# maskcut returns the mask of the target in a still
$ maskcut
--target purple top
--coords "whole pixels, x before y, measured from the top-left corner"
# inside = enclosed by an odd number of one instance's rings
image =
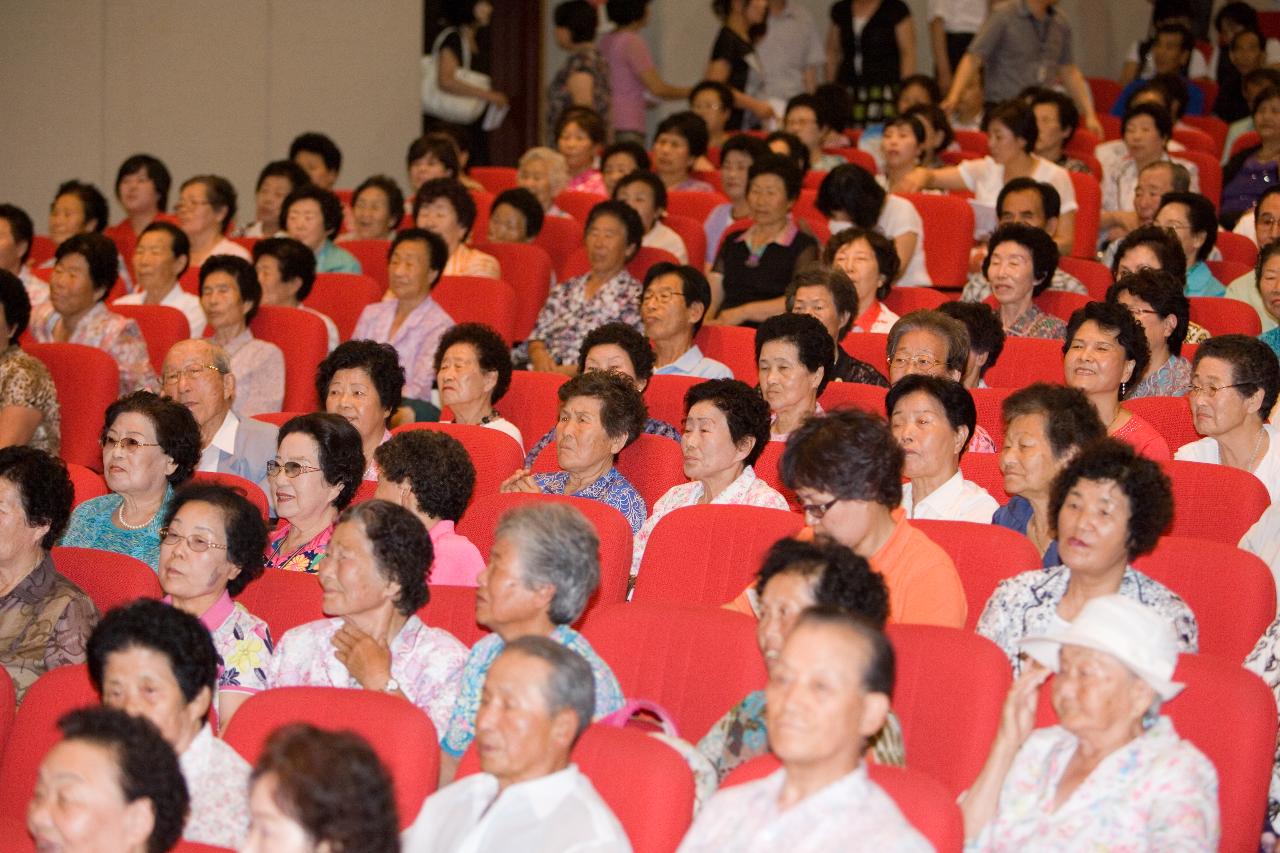
[[[615,130],[645,133],[645,87],[640,75],[655,67],[648,45],[637,32],[619,30],[604,35],[600,40],[598,49],[609,65],[612,90],[612,122]]]

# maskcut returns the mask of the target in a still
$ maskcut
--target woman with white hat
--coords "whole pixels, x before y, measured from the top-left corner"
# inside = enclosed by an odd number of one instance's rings
[[[1020,642],[1033,661],[1011,687],[988,761],[972,787],[961,798],[967,851],[1100,849],[1125,850],[1217,850],[1220,831],[1217,776],[1214,766],[1194,745],[1178,736],[1169,718],[1159,713],[1161,704],[1176,697],[1184,685],[1172,680],[1178,656],[1178,642],[1168,618],[1124,595],[1104,595],[1086,603],[1073,622]],[[1033,731],[1041,686],[1052,674],[1051,700],[1060,724]]]

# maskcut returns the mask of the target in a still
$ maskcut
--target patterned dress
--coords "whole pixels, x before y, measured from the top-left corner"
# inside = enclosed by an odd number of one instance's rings
[[[638,331],[642,329],[639,307],[642,285],[624,268],[601,286],[593,296],[587,297],[586,286],[590,273],[586,273],[558,284],[552,289],[539,314],[529,339],[542,341],[556,364],[576,363],[583,340],[590,331],[611,322],[624,322]]]
[[[249,823],[248,791],[251,768],[247,761],[230,745],[214,736],[211,727],[206,723],[178,760],[190,795],[190,813],[183,832],[183,838],[190,842],[221,847],[237,848],[247,836]]]
[[[548,146],[555,149],[558,141],[555,137],[555,127],[561,115],[574,104],[568,89],[568,78],[577,73],[586,73],[592,77],[592,108],[601,118],[607,127],[611,127],[611,91],[609,63],[593,45],[580,50],[576,50],[569,54],[563,66],[556,71],[549,86],[547,122]]]
[[[57,573],[51,558],[47,555],[34,569],[0,600],[0,663],[8,672],[15,686],[19,704],[30,685],[41,675],[57,666],[85,663],[88,638],[98,620],[98,612],[89,597],[69,580]]]
[[[1245,660],[1244,666],[1261,677],[1274,694],[1278,705],[1280,705],[1280,618],[1276,618],[1269,626]],[[1271,833],[1280,835],[1280,740],[1279,738],[1272,769],[1267,809],[1267,818]]]
[[[1031,303],[1026,310],[1009,326],[1005,328],[1006,335],[1012,337],[1021,337],[1064,340],[1066,331],[1066,323],[1059,318],[1045,313]]]
[[[267,667],[274,648],[274,643],[267,623],[249,612],[243,605],[234,601],[225,590],[223,596],[199,618],[210,632],[219,658],[217,688],[219,692],[230,692],[250,695],[266,689]],[[165,596],[166,603],[171,603],[171,597]]]
[[[159,550],[159,531],[173,496],[173,486],[167,485],[160,507],[147,525],[135,530],[124,529],[116,526],[111,519],[123,501],[123,497],[115,493],[93,498],[81,504],[73,511],[65,533],[58,544],[63,546],[89,548],[114,552],[133,557],[147,564],[154,572],[158,572]]]
[[[41,413],[41,417],[27,445],[55,456],[60,452],[60,409],[55,387],[48,370],[42,362],[28,354],[15,344],[11,344],[0,353],[0,407],[10,406],[33,409]]]
[[[599,501],[613,507],[623,514],[630,526],[633,534],[639,531],[645,520],[647,509],[643,499],[628,480],[614,467],[587,487],[571,494],[573,496]],[[534,481],[545,494],[563,495],[568,484],[569,472],[534,474]]]
[[[103,302],[98,302],[82,316],[67,341],[100,349],[114,358],[119,368],[119,395],[123,396],[136,390],[158,389],[159,383],[149,359],[147,345],[135,321],[108,310]],[[54,329],[62,319],[49,302],[33,309],[29,329],[33,338],[40,343],[54,343]]]
[[[1191,375],[1191,363],[1183,356],[1172,356],[1161,367],[1139,382],[1128,395],[1126,399],[1155,396],[1164,396],[1185,397],[1189,390]]]
[[[282,553],[283,544],[291,528],[290,523],[283,518],[274,532],[270,535],[265,554],[265,565],[267,569],[280,569],[316,574],[318,564],[326,555],[328,546],[335,525],[329,525],[304,545],[289,553]]]

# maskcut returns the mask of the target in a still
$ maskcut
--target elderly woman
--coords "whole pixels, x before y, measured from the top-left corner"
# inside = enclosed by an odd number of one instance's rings
[[[111,494],[93,498],[76,507],[59,545],[92,548],[130,555],[158,571],[159,555],[159,533],[175,488],[189,479],[199,461],[201,441],[198,424],[188,407],[149,392],[135,392],[112,403],[107,409],[100,438],[105,479]]]
[[[27,446],[54,454],[60,450],[61,413],[55,387],[48,370],[42,362],[24,352],[18,341],[27,327],[32,313],[28,293],[20,278],[9,271],[0,269],[0,336],[6,339],[0,354],[0,446]]]
[[[466,647],[443,629],[428,627],[415,613],[430,600],[424,563],[430,564],[433,553],[427,530],[410,511],[389,502],[375,499],[347,508],[338,519],[329,548],[331,558],[319,563],[319,580],[324,590],[323,611],[329,618],[294,627],[283,635],[272,657],[267,679],[269,686],[324,686],[363,689],[400,696],[426,712],[439,733],[445,731],[458,695],[459,677],[467,654]]]
[[[1116,244],[1116,249],[1111,265],[1112,277],[1117,281],[1126,276],[1144,269],[1162,270],[1171,274],[1181,283],[1187,276],[1187,258],[1178,235],[1171,229],[1152,224],[1135,228]],[[1197,344],[1209,338],[1208,330],[1193,322],[1188,322],[1184,343]]]
[[[649,517],[635,538],[631,568],[633,582],[638,573],[648,539],[664,515],[682,507],[707,504],[735,504],[788,510],[785,497],[756,475],[752,467],[769,441],[770,409],[756,390],[736,379],[707,380],[690,387],[684,395],[683,472],[690,482],[672,487],[655,504]]]
[[[222,485],[195,482],[178,491],[168,509],[160,535],[159,580],[167,603],[197,618],[212,636],[218,661],[215,697],[220,728],[224,728],[244,700],[265,688],[266,665],[274,647],[268,624],[233,599],[264,571],[263,556],[268,533],[259,510],[240,493]]]
[[[597,156],[606,139],[606,127],[600,114],[588,107],[574,106],[567,109],[551,126],[555,135],[555,145],[560,154],[564,156],[570,177],[565,189],[569,191],[586,192],[602,196],[607,195],[601,173],[597,165]]]
[[[656,174],[646,170],[636,170],[621,178],[616,184],[612,197],[629,205],[639,214],[644,230],[642,246],[660,249],[670,253],[682,264],[688,263],[688,251],[682,237],[662,221],[666,213],[668,198],[666,188]]]
[[[643,399],[631,379],[612,371],[602,370],[583,373],[560,386],[558,393],[560,404],[559,420],[555,432],[557,463],[562,470],[554,473],[532,474],[528,468],[518,470],[502,484],[501,491],[570,495],[599,501],[615,508],[625,517],[635,535],[646,518],[646,507],[643,499],[631,484],[615,467],[616,455],[641,435],[647,412]]]
[[[1180,651],[1197,652],[1198,634],[1196,619],[1184,601],[1166,587],[1131,567],[1133,560],[1151,551],[1172,522],[1173,500],[1170,482],[1157,463],[1141,456],[1125,443],[1106,438],[1080,450],[1053,481],[1048,516],[1053,519],[1060,566],[1028,571],[1001,582],[985,606],[976,631],[996,643],[1008,656],[1016,676],[1024,666],[1017,647],[1024,637],[1046,633],[1061,621],[1072,621],[1090,599],[1117,593],[1153,608],[1175,628]]]
[[[343,217],[342,203],[333,192],[310,183],[296,188],[284,199],[281,210],[281,220],[288,236],[301,242],[316,255],[317,273],[338,273],[359,274],[363,271],[360,263],[346,250],[335,245],[333,241],[342,225]]]
[[[514,187],[503,191],[493,198],[488,223],[487,243],[532,243],[541,231],[544,220],[544,212],[536,197],[528,190],[522,187]]]
[[[523,438],[519,429],[493,407],[506,393],[511,383],[512,367],[508,348],[499,334],[489,326],[477,323],[464,323],[453,327],[443,336],[436,352],[435,370],[441,406],[449,408],[452,418],[443,422],[482,426],[507,434],[523,449]]]
[[[546,147],[535,147],[526,151],[519,159],[517,170],[517,185],[532,192],[539,202],[546,216],[566,217],[569,215],[555,205],[555,197],[567,187],[569,180],[569,174],[567,162],[564,156],[554,149]]]
[[[475,621],[493,632],[477,643],[468,656],[462,675],[461,691],[442,742],[445,760],[457,762],[474,738],[476,717],[487,670],[508,642],[527,636],[544,636],[580,654],[591,665],[596,691],[595,718],[600,719],[622,708],[623,692],[607,663],[596,654],[587,640],[570,626],[576,621],[599,584],[598,541],[594,528],[578,509],[561,503],[537,503],[509,509],[498,522],[489,564],[480,576]]]
[[[291,160],[285,159],[270,162],[260,170],[255,189],[255,220],[239,230],[238,236],[260,238],[276,236],[285,229],[280,214],[283,201],[294,189],[310,182],[307,172]]]
[[[1067,326],[1066,339],[1063,345],[1065,385],[1084,391],[1097,411],[1109,435],[1126,441],[1140,453],[1157,461],[1169,460],[1170,451],[1163,437],[1151,424],[1123,407],[1122,403],[1136,379],[1144,373],[1149,357],[1145,334],[1126,306],[1112,303],[1091,302],[1074,312]]]
[[[250,825],[247,840],[240,849],[246,853],[283,853],[287,851],[340,850],[349,853],[378,853],[399,848],[396,802],[392,779],[372,747],[358,735],[346,731],[334,732],[298,723],[281,726],[268,737],[252,771],[249,798]]]
[[[989,239],[987,253],[983,263],[983,275],[988,281],[1006,336],[1062,340],[1066,326],[1061,319],[1045,313],[1032,303],[1034,299],[1050,287],[1059,259],[1058,247],[1043,229],[1015,222],[999,226]]]
[[[176,753],[190,799],[190,810],[182,835],[187,841],[225,847],[236,847],[244,840],[248,825],[247,789],[250,767],[234,748],[215,736],[209,719],[218,677],[218,655],[206,625],[194,615],[155,600],[143,599],[106,613],[88,643],[88,674],[104,705],[150,721]]]
[[[1028,669],[1011,687],[997,734],[984,769],[961,801],[968,850],[1070,849],[1085,838],[1102,849],[1217,850],[1219,835],[1218,778],[1213,764],[1192,743],[1179,737],[1168,717],[1159,713],[1161,704],[1174,698],[1184,686],[1172,680],[1181,644],[1163,612],[1123,594],[1097,596],[1084,605],[1070,624],[1045,625],[1021,643],[1027,655],[1043,666]],[[1048,728],[1034,729],[1040,687],[1054,674],[1050,696],[1060,724]]]
[[[1218,226],[1212,201],[1202,195],[1192,192],[1183,193],[1171,192],[1164,195],[1154,221],[1155,225],[1172,232],[1179,242],[1189,266],[1186,272],[1184,293],[1188,296],[1224,296],[1226,291],[1224,285],[1216,279],[1206,263],[1215,245]]]
[[[652,168],[669,190],[713,192],[714,188],[708,183],[692,176],[692,172],[698,159],[706,154],[708,143],[708,134],[706,124],[695,112],[683,111],[672,114],[660,122],[655,131],[652,155]]]
[[[1141,103],[1129,107],[1121,121],[1124,153],[1117,158],[1104,160],[1101,186],[1103,211],[1132,211],[1134,207],[1134,190],[1141,172],[1146,166],[1159,161],[1178,162],[1192,170],[1196,167],[1184,161],[1177,161],[1168,154],[1168,147],[1173,131],[1173,119],[1165,108],[1155,103]]]
[[[923,222],[915,206],[904,197],[886,192],[869,172],[856,164],[845,164],[830,171],[819,187],[815,205],[826,216],[833,241],[848,228],[859,228],[863,233],[878,232],[891,241],[899,261],[890,275],[887,262],[880,265],[885,275],[885,294],[890,283],[905,286],[928,286],[933,283],[927,270],[923,238]]]
[[[982,239],[995,228],[995,207],[1000,189],[1010,180],[1017,177],[1028,177],[1051,184],[1058,191],[1061,202],[1060,218],[1054,238],[1063,254],[1070,252],[1074,241],[1074,230],[1077,202],[1071,178],[1065,169],[1034,154],[1038,133],[1036,118],[1030,107],[1021,101],[1014,100],[1000,104],[985,114],[983,120],[988,139],[989,154],[979,160],[966,160],[958,165],[935,169],[921,167],[899,181],[894,191],[909,192],[930,189],[973,192],[976,217],[975,237]]]
[[[224,177],[209,174],[193,176],[181,185],[179,197],[174,209],[180,228],[187,234],[191,250],[189,266],[198,270],[211,256],[230,255],[249,260],[249,250],[224,236],[234,221],[237,208],[237,195],[233,185]],[[284,229],[285,221],[282,213],[278,226]]]
[[[285,383],[284,353],[275,344],[255,338],[249,326],[256,315],[262,299],[262,290],[253,263],[242,258],[220,255],[212,258],[199,269],[200,300],[214,340],[230,355],[232,373],[236,380],[235,411],[241,416],[280,411],[283,402]]]
[[[622,138],[617,140],[605,148],[601,155],[601,172],[607,195],[611,195],[613,190],[620,179],[633,171],[650,169],[651,163],[648,151],[643,144],[635,139]],[[636,0],[636,2],[647,2],[647,0]]]
[[[108,208],[107,200],[95,185],[74,180],[69,180],[59,185],[51,205],[48,223],[50,240],[57,246],[74,235],[103,232],[107,224]]]
[[[395,436],[375,451],[375,462],[379,473],[376,497],[400,505],[415,515],[427,530],[432,544],[433,559],[428,570],[432,584],[475,587],[485,562],[475,544],[454,530],[472,497],[476,478],[474,466],[464,446],[452,435],[427,429],[414,429]]]
[[[1005,432],[999,461],[1005,492],[1011,496],[1009,502],[995,512],[990,522],[1024,534],[1043,556],[1044,568],[1060,566],[1054,523],[1049,509],[1054,479],[1083,448],[1105,436],[1105,430],[1094,407],[1081,390],[1042,383],[1037,383],[1012,393],[1001,406]]]
[[[752,163],[749,173],[747,198],[751,209],[752,223],[748,228],[728,235],[723,241],[713,267],[712,285],[715,302],[712,320],[716,324],[753,326],[783,311],[785,287],[797,270],[818,259],[819,249],[816,239],[798,228],[790,215],[801,188],[801,174],[788,159],[780,155],[769,154]]]
[[[1265,321],[1276,323],[1280,315],[1280,242],[1274,240],[1263,245],[1256,262],[1254,276],[1256,289],[1250,295],[1260,306],[1255,306],[1260,318],[1264,321],[1264,332],[1258,337],[1280,357],[1280,325],[1267,329]]]
[[[823,251],[822,264],[840,269],[847,275],[853,286],[857,301],[848,319],[849,327],[843,331],[887,333],[899,317],[882,302],[888,295],[901,268],[893,244],[879,232],[854,225],[842,230],[831,237]],[[834,339],[839,342],[845,334],[841,334]]]
[[[94,605],[82,590],[58,573],[48,552],[66,527],[74,498],[72,484],[62,461],[30,447],[8,447],[0,449],[0,509],[6,519],[6,550],[0,557],[0,664],[8,671],[20,703],[27,689],[42,674],[61,665],[84,663],[85,645],[98,615]]]
[[[740,137],[749,138],[742,134],[729,134],[726,127],[733,109],[733,89],[721,82],[710,80],[704,80],[693,86],[688,97],[689,109],[704,120],[708,133],[708,149],[721,149],[723,163],[723,148],[731,139]],[[695,165],[695,169],[711,171],[716,167],[704,154]]]
[[[63,738],[42,759],[32,798],[27,808],[27,827],[39,849],[92,849],[109,840],[111,849],[125,853],[149,853],[171,849],[180,839],[188,813],[189,797],[177,757],[153,725],[113,709],[84,708],[66,713],[57,723]],[[75,795],[74,811],[69,801]]]
[[[337,243],[353,240],[390,240],[402,219],[405,203],[403,194],[393,178],[379,173],[366,179],[355,189],[352,198],[352,219],[350,231],[336,238]]]
[[[836,606],[861,618],[882,631],[889,615],[889,596],[883,579],[859,556],[836,542],[805,542],[794,539],[780,539],[765,554],[754,586],[749,592],[759,615],[756,631],[758,644],[767,666],[773,663],[801,613],[813,606]],[[711,728],[696,746],[710,762],[721,781],[738,766],[768,751],[768,736],[763,689],[748,694]],[[875,763],[902,766],[905,757],[900,723],[891,712],[884,728],[872,738],[867,754]]]
[[[720,150],[720,190],[729,200],[713,208],[705,219],[704,228],[707,240],[707,255],[705,262],[708,266],[714,263],[723,237],[729,226],[736,221],[751,218],[752,212],[747,196],[749,171],[754,163],[770,154],[770,150],[762,139],[745,134],[736,134],[726,140]]]
[[[316,390],[326,412],[338,415],[348,420],[360,435],[365,468],[363,479],[367,481],[377,480],[378,476],[373,459],[374,450],[392,437],[388,428],[392,416],[400,406],[404,374],[395,349],[389,344],[365,340],[352,340],[342,344],[319,364],[316,376]]]
[[[270,568],[316,573],[318,564],[325,558],[338,514],[352,501],[366,466],[360,434],[345,417],[326,413],[317,413],[292,417],[279,431],[276,458],[269,460],[266,467],[273,505],[280,520],[278,527],[270,534],[265,551],[265,565]]]
[[[1265,189],[1275,185],[1280,176],[1277,163],[1280,158],[1280,90],[1269,84],[1252,102],[1253,126],[1259,136],[1259,144],[1244,148],[1232,156],[1223,166],[1223,184],[1221,214],[1224,225],[1233,226],[1242,214],[1252,209]]]
[[[820,321],[808,314],[784,313],[770,318],[760,325],[755,337],[759,390],[771,410],[769,441],[785,441],[804,421],[823,412],[817,400],[829,380],[828,370],[834,362],[832,339]]]
[[[448,260],[440,274],[450,276],[473,276],[497,279],[501,277],[500,265],[496,258],[467,245],[477,214],[476,204],[470,193],[456,179],[438,178],[427,181],[419,188],[414,198],[413,217],[416,226],[439,235],[445,242],[448,252]]]
[[[712,299],[710,287],[705,275],[695,266],[659,262],[650,267],[646,275],[641,298],[641,312],[645,335],[652,343],[654,373],[661,375],[682,375],[709,379],[732,378],[732,373],[726,365],[705,356],[694,341],[701,327]]]
[[[158,382],[148,356],[146,343],[135,321],[108,310],[105,300],[118,276],[118,256],[114,244],[100,233],[72,235],[58,245],[50,283],[49,300],[33,309],[30,330],[32,337],[40,343],[75,343],[97,348],[112,356],[119,368],[119,394],[124,395],[137,390],[158,387]],[[11,324],[16,318],[5,318]]]
[[[842,268],[813,265],[797,273],[788,286],[785,297],[785,305],[789,313],[808,315],[818,319],[834,342],[842,341],[853,325],[859,302],[859,296],[852,281]],[[828,371],[832,381],[851,382],[887,387],[885,377],[871,365],[853,357],[837,343],[833,348],[834,360]],[[887,263],[897,263],[892,248],[888,247]],[[888,245],[882,237],[877,242],[884,248]],[[880,315],[889,314],[898,319],[883,307]]]
[[[1212,338],[1199,346],[1193,362],[1188,401],[1196,430],[1204,438],[1178,448],[1175,459],[1226,465],[1253,473],[1267,488],[1273,503],[1280,504],[1280,429],[1266,422],[1280,391],[1280,371],[1275,354],[1260,341],[1244,335],[1224,335]]]
[[[328,353],[338,346],[340,334],[332,318],[304,303],[311,292],[316,280],[316,261],[314,253],[300,242],[288,237],[269,237],[255,241],[253,248],[254,268],[262,289],[262,305],[300,309],[321,319],[326,328]]]
[[[959,382],[945,378],[916,374],[906,376],[891,387],[886,397],[885,406],[893,434],[904,453],[903,475],[910,481],[903,485],[902,508],[908,518],[989,523],[999,505],[984,488],[964,478],[958,464],[971,439],[976,423],[976,410],[971,394]]]
[[[635,210],[623,202],[611,200],[597,204],[591,211],[587,221],[584,243],[591,271],[555,285],[540,312],[528,342],[528,358],[533,369],[574,375],[577,371],[575,361],[587,331],[610,322],[621,321],[637,329],[641,327],[639,308],[641,285],[627,270],[626,265],[639,249],[643,238],[643,224]]]
[[[1187,333],[1190,305],[1187,297],[1183,293],[1182,282],[1170,273],[1159,270],[1146,269],[1120,279],[1107,293],[1107,301],[1121,304],[1128,308],[1143,330],[1150,354],[1146,370],[1128,395],[1130,399],[1151,396],[1185,396],[1190,388],[1191,363],[1179,354]]]

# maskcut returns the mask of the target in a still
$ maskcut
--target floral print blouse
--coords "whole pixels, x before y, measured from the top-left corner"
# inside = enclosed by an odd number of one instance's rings
[[[645,520],[647,509],[643,499],[628,480],[616,468],[612,468],[589,486],[570,495],[595,500],[613,507],[623,514],[631,528],[633,535],[639,531]],[[534,481],[545,494],[565,495],[569,476],[568,472],[534,474]]]
[[[325,556],[335,525],[329,525],[304,545],[287,554],[280,552],[291,529],[290,523],[283,519],[269,537],[265,555],[265,565],[267,569],[280,569],[316,574],[318,564]]]
[[[583,340],[590,331],[611,322],[624,322],[639,331],[642,327],[639,307],[642,285],[624,268],[601,286],[593,296],[587,297],[586,286],[590,273],[586,273],[558,284],[552,289],[539,314],[529,339],[542,341],[556,364],[576,363]]]

